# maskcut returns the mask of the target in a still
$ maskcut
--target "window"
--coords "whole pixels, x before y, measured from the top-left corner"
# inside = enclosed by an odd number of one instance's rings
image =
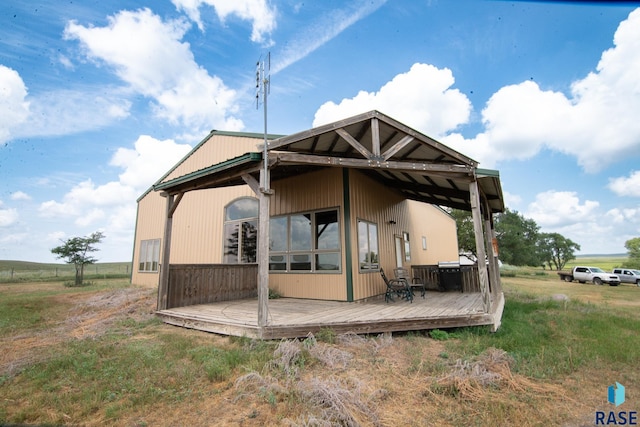
[[[409,233],[403,232],[404,250],[405,261],[410,263],[411,259],[410,243],[409,238]]]
[[[285,216],[274,217],[270,219],[269,269],[273,271],[290,272],[340,272],[341,266],[340,235],[337,210],[293,214]]]
[[[142,240],[140,245],[139,268],[139,272],[158,272],[160,251],[160,239],[154,239],[150,240]]]
[[[427,238],[424,236],[422,236],[422,248],[423,250],[427,250]]]
[[[372,223],[358,219],[359,266],[359,270],[362,272],[379,271],[379,266],[378,237],[377,224]]]
[[[257,231],[259,203],[255,198],[242,198],[234,201],[225,207],[224,242],[223,263],[227,264],[250,263],[255,263],[257,260]]]

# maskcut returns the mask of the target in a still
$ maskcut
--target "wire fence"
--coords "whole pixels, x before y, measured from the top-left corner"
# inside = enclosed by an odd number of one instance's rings
[[[4,283],[11,282],[39,281],[52,280],[52,281],[74,279],[76,272],[74,265],[44,265],[41,267],[31,267],[27,268],[19,265],[14,267],[5,265],[0,268],[0,282]],[[84,266],[84,275],[85,279],[111,278],[129,277],[131,273],[131,263],[106,263],[104,264],[93,264]]]

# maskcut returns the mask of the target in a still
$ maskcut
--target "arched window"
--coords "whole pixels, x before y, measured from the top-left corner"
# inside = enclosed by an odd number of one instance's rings
[[[246,263],[255,263],[257,260],[257,232],[259,204],[258,199],[246,197],[237,199],[225,206],[224,240],[223,263],[229,264]]]

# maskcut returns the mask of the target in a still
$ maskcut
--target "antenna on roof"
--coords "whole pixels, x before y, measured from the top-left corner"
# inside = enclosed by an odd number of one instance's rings
[[[267,97],[270,91],[270,51],[267,55],[266,61],[259,59],[256,65],[256,108],[259,109],[260,99],[262,95],[262,100],[264,115],[264,133],[263,156],[263,162],[265,181],[262,183],[263,187],[263,191],[269,191],[268,164],[268,150],[267,127]]]

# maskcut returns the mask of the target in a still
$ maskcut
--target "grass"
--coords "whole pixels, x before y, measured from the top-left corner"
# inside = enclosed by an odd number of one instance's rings
[[[71,278],[75,277],[75,269],[73,265],[60,263],[40,263],[20,261],[0,260],[0,283],[44,281],[67,281]],[[131,271],[131,262],[114,262],[112,263],[98,263],[85,266],[84,275],[85,280],[123,278],[130,277]]]
[[[215,335],[164,325],[152,315],[155,292],[134,289],[124,280],[98,280],[92,287],[68,288],[57,282],[13,283],[0,285],[0,344],[5,352],[0,355],[0,424],[97,425],[141,425],[210,424],[212,419],[226,425],[257,424],[320,425],[329,421],[366,425],[583,425],[591,421],[594,408],[606,409],[606,386],[616,380],[628,387],[628,411],[638,407],[640,344],[640,289],[632,285],[613,287],[561,282],[553,273],[514,268],[515,275],[503,279],[506,301],[501,330],[492,334],[485,327],[413,332],[386,337],[339,337],[329,329],[307,339],[273,342]],[[130,296],[119,310],[114,302],[121,292],[147,296],[143,301]],[[490,376],[502,373],[502,380],[481,385],[477,372]],[[487,361],[487,354],[504,354],[503,359]],[[553,294],[568,295],[568,301],[552,299]],[[110,320],[96,333],[97,320]],[[455,372],[473,375],[469,377],[451,377]]]

